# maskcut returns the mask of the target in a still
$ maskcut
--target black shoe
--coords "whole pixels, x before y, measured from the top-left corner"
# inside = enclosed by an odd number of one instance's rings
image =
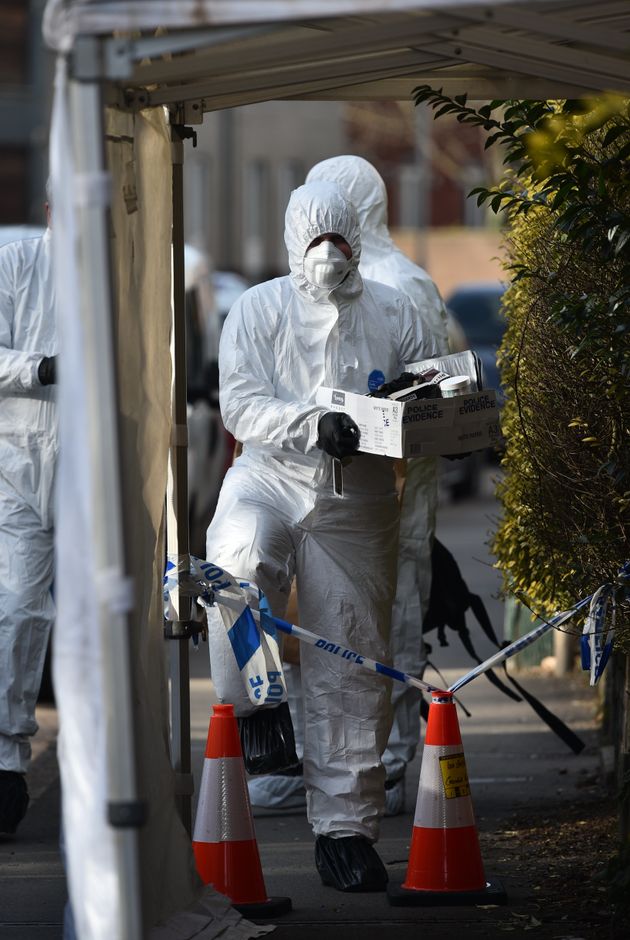
[[[0,771],[0,834],[14,834],[18,825],[25,815],[29,801],[29,797],[26,782],[24,775],[13,771]]]
[[[376,851],[366,838],[358,835],[336,839],[328,836],[321,835],[316,838],[315,849],[315,862],[323,884],[345,892],[385,891],[388,880],[386,869]]]

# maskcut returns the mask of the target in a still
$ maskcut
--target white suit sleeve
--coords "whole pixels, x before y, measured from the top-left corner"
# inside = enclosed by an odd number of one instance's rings
[[[409,302],[405,300],[400,321],[401,326],[400,351],[401,372],[407,363],[413,363],[424,359],[437,357],[443,354],[440,340],[422,321],[415,310]]]
[[[267,443],[286,450],[306,453],[315,447],[317,436],[317,424],[325,409],[306,402],[282,400],[276,396],[273,380],[274,370],[274,330],[269,311],[256,295],[255,289],[249,291],[238,300],[230,312],[222,331],[219,355],[220,383],[220,407],[225,426],[236,439],[243,443]]]
[[[26,392],[41,385],[38,376],[38,367],[44,355],[36,353],[20,351],[12,348],[16,275],[12,256],[8,251],[0,252],[0,392]]]
[[[417,275],[410,276],[406,275],[397,286],[408,296],[421,315],[424,322],[434,334],[438,344],[438,355],[446,355],[449,351],[447,320],[446,308],[438,290],[433,281],[427,276],[423,278]]]

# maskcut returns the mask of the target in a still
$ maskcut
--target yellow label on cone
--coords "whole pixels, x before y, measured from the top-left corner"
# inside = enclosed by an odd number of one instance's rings
[[[470,789],[468,779],[464,753],[441,756],[439,762],[444,787],[445,795],[447,799],[470,796]]]

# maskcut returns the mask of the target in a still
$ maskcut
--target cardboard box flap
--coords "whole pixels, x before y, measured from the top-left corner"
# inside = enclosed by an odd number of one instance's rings
[[[472,350],[465,351],[406,364],[405,371],[414,372],[422,372],[432,368],[445,372],[450,376],[466,375],[472,380],[475,389],[479,390],[483,388],[481,362],[477,354]]]

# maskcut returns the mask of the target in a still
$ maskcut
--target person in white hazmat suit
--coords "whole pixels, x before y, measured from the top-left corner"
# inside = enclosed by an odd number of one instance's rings
[[[356,212],[334,184],[320,182],[302,186],[291,194],[284,227],[291,274],[250,288],[230,309],[220,343],[220,402],[224,423],[244,449],[226,476],[207,536],[207,558],[237,577],[254,582],[265,592],[274,614],[283,617],[294,575],[298,577],[300,621],[304,627],[378,660],[389,660],[389,627],[395,583],[398,512],[392,459],[358,453],[344,469],[344,497],[332,493],[332,456],[343,458],[356,453],[360,431],[349,416],[322,408],[314,402],[320,385],[366,394],[375,371],[388,379],[399,377],[406,362],[436,354],[436,344],[403,295],[387,286],[363,280],[359,273],[360,235]],[[381,760],[391,725],[390,681],[304,644],[301,649],[304,704],[304,774],[309,818],[316,836],[316,863],[323,882],[342,890],[382,890],[388,876],[373,846],[384,804],[384,771]]]
[[[36,732],[35,706],[40,684],[48,639],[54,617],[54,603],[51,593],[53,574],[53,484],[57,453],[57,421],[55,393],[57,343],[54,312],[54,294],[51,257],[51,232],[49,227],[43,236],[16,241],[0,248],[0,555],[0,832],[14,832],[27,810],[28,794],[25,778],[31,755],[30,737]]]
[[[441,356],[449,352],[445,307],[435,284],[424,270],[409,259],[395,246],[387,226],[387,194],[385,184],[377,170],[365,159],[351,154],[323,160],[309,171],[305,182],[332,181],[338,185],[357,210],[361,229],[361,251],[360,272],[362,276],[391,286],[403,292],[413,305],[422,324],[433,332]],[[397,588],[392,615],[391,649],[394,665],[402,671],[421,677],[427,664],[421,627],[428,607],[431,583],[431,553],[437,505],[437,458],[418,458],[408,461],[401,510]],[[395,682],[392,691],[393,723],[383,760],[386,770],[386,815],[395,815],[404,811],[406,767],[414,758],[420,738],[420,691]],[[300,806],[303,787],[300,777],[278,774],[250,780],[250,795],[255,811],[280,809],[289,811]],[[298,724],[301,706],[295,675],[299,667],[291,666],[291,707],[296,721],[296,741],[299,749],[301,730]],[[371,377],[370,391],[374,391],[385,378],[377,375]]]

